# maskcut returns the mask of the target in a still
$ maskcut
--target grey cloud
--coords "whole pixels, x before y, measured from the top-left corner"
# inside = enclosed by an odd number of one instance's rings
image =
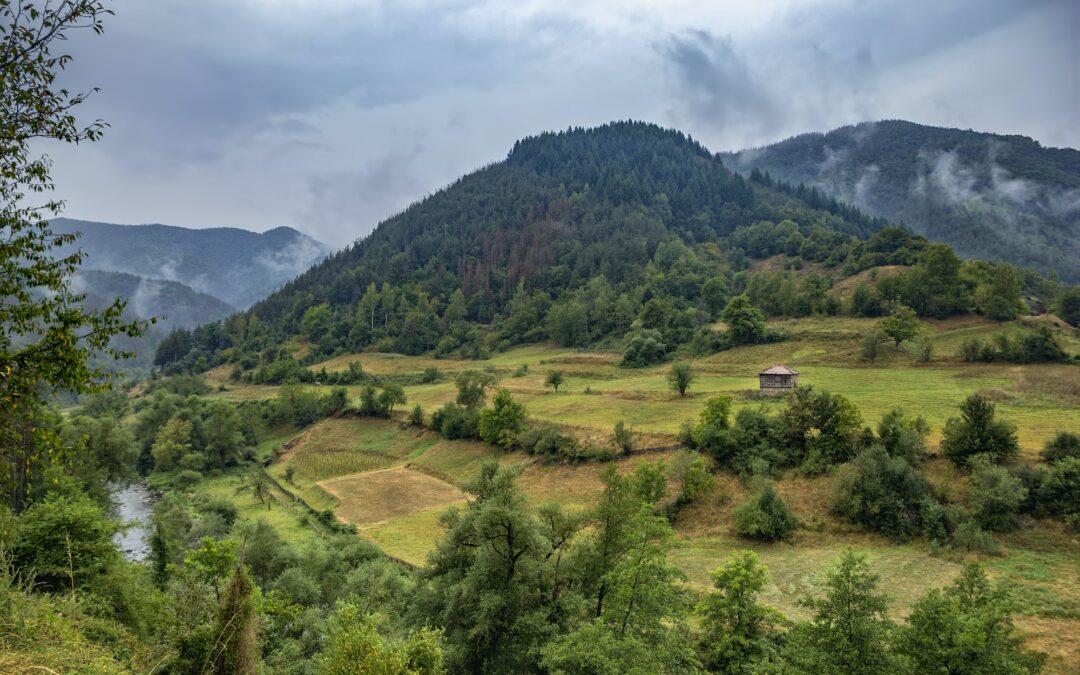
[[[309,136],[318,130],[305,126],[295,115],[325,106],[346,105],[362,108],[387,106],[447,88],[491,84],[511,74],[511,65],[529,53],[531,42],[500,35],[465,35],[447,19],[468,8],[460,2],[439,10],[402,4],[397,11],[376,11],[366,6],[346,5],[329,11],[321,22],[316,12],[295,22],[250,2],[223,3],[216,0],[156,0],[152,3],[126,5],[108,22],[104,38],[80,35],[75,43],[80,55],[66,77],[75,83],[91,82],[103,90],[87,105],[87,112],[110,120],[117,135],[128,141],[142,161],[208,160],[217,157],[229,138],[248,138],[267,129],[289,136]]]
[[[979,199],[981,195],[975,188],[978,178],[974,169],[963,164],[954,151],[932,153],[920,152],[919,157],[921,167],[913,188],[915,194],[922,198],[941,199],[953,204],[966,204]]]
[[[658,49],[671,65],[680,86],[678,90],[682,105],[686,106],[697,120],[720,127],[772,131],[782,120],[782,110],[765,84],[750,69],[746,62],[735,50],[730,37],[719,37],[703,30],[694,30],[681,35],[671,35]]]
[[[414,146],[408,151],[392,152],[365,162],[355,170],[340,171],[313,176],[307,181],[312,200],[309,212],[301,217],[301,223],[315,236],[331,241],[341,241],[341,231],[352,233],[352,238],[359,238],[371,231],[382,218],[405,207],[409,203],[420,198],[426,187],[419,178],[413,165],[423,154],[422,146]]]
[[[1074,117],[1080,98],[1072,71],[1080,50],[1068,27],[1077,25],[1079,6],[1066,0],[1023,3],[1004,0],[886,0],[808,0],[800,5],[756,3],[741,10],[753,14],[747,25],[731,20],[724,7],[703,2],[687,11],[598,0],[540,4],[477,0],[374,2],[270,0],[117,0],[117,15],[107,22],[104,37],[79,36],[67,45],[76,56],[64,80],[74,88],[102,87],[81,114],[112,123],[103,141],[91,147],[57,149],[55,175],[71,216],[118,222],[168,222],[190,226],[233,225],[255,229],[291,224],[335,245],[352,241],[387,216],[478,166],[501,158],[517,137],[539,131],[634,117],[681,128],[717,151],[752,147],[804,131],[822,130],[867,119],[900,117],[922,122],[1016,133],[1080,145]],[[1058,210],[1072,208],[1080,196],[1064,193],[1033,197]],[[1025,187],[999,174],[1000,191],[1022,199]],[[928,158],[927,181],[938,158]],[[941,181],[952,176],[943,164]]]
[[[259,255],[255,260],[257,264],[271,271],[279,278],[290,278],[300,274],[322,258],[325,252],[315,241],[308,239],[299,239],[286,248],[268,251]]]
[[[668,39],[661,52],[676,74],[670,88],[674,110],[708,129],[707,137],[728,151],[764,143],[805,131],[824,130],[864,120],[903,117],[938,125],[944,121],[926,115],[953,117],[943,123],[966,127],[964,116],[982,115],[982,100],[961,94],[961,87],[979,87],[987,105],[998,100],[1013,83],[972,57],[967,71],[952,72],[934,65],[966,61],[968,48],[988,51],[979,41],[998,31],[1022,30],[1028,33],[996,38],[995,50],[1009,49],[1027,56],[1047,50],[1029,26],[1017,28],[1032,16],[1048,16],[1057,25],[1080,21],[1078,6],[1059,0],[1040,0],[1029,3],[994,0],[871,2],[841,0],[804,3],[777,15],[763,29],[722,38],[700,27]],[[1058,69],[1028,75],[1036,82],[1045,77],[1044,89],[1053,89],[1070,79]],[[951,87],[937,93],[938,77],[952,77]],[[902,72],[910,89],[896,86],[895,76]],[[1026,129],[987,129],[1030,134]],[[1061,39],[1054,35],[1048,44],[1059,44]]]
[[[985,206],[992,204],[1008,205],[1013,204],[1037,209],[1047,216],[1064,217],[1080,210],[1080,189],[1059,187],[1046,183],[1038,183],[1014,176],[999,163],[999,147],[991,141],[987,143],[985,157],[975,162],[963,162],[955,152],[919,153],[920,168],[912,189],[915,197],[946,201],[954,205]]]

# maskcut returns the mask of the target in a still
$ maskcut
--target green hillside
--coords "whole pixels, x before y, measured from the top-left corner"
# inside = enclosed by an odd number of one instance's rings
[[[765,147],[724,154],[724,161],[739,172],[764,171],[777,181],[813,186],[830,196],[893,222],[902,222],[930,239],[952,244],[961,255],[1033,267],[1046,274],[1053,268],[1063,279],[1080,282],[1080,151],[1068,148],[1048,148],[1027,137],[933,127],[897,120],[889,120],[842,127],[826,133],[805,133]]]
[[[921,316],[939,318],[978,311],[1008,320],[1025,308],[1021,294],[1036,312],[1052,307],[1061,288],[1035,274],[979,262],[964,263],[949,249],[804,187],[771,186],[731,173],[719,158],[679,132],[644,123],[626,122],[537,136],[517,142],[505,160],[471,174],[382,223],[369,237],[331,256],[256,305],[248,313],[176,338],[157,361],[175,371],[200,370],[229,360],[245,370],[279,360],[282,345],[297,337],[304,341],[306,361],[365,350],[483,359],[512,345],[550,339],[565,347],[619,346],[625,338],[649,349],[649,355],[629,357],[640,365],[682,351],[713,353],[742,341],[767,342],[784,338],[759,331],[750,336],[722,337],[709,328],[732,298],[744,293],[765,315],[879,315],[898,303],[910,306]],[[848,283],[859,292],[831,292],[832,287],[857,274],[882,266],[901,266]]]

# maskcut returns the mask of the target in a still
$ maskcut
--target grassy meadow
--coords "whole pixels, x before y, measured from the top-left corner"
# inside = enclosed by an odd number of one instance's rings
[[[936,349],[931,363],[920,363],[912,350],[886,347],[873,365],[857,359],[858,341],[874,321],[854,319],[794,320],[776,324],[792,336],[787,342],[736,349],[691,361],[697,376],[686,398],[670,391],[665,378],[670,365],[634,370],[621,368],[617,352],[586,352],[543,345],[516,348],[481,362],[375,353],[341,356],[316,365],[334,371],[358,360],[369,375],[414,376],[433,366],[443,375],[438,383],[406,386],[408,402],[397,416],[419,403],[427,414],[455,397],[454,374],[476,367],[497,373],[500,385],[526,404],[530,419],[560,424],[584,440],[609,445],[613,424],[621,419],[639,433],[643,452],[616,461],[622,471],[639,462],[666,458],[681,422],[695,419],[707,398],[720,392],[734,395],[736,408],[756,405],[779,411],[785,402],[755,397],[757,371],[780,361],[800,370],[800,382],[845,395],[859,407],[866,424],[873,425],[894,406],[924,416],[933,428],[931,446],[938,444],[941,428],[967,394],[979,392],[996,401],[999,416],[1016,423],[1023,456],[1033,458],[1058,430],[1080,430],[1080,367],[1058,365],[966,364],[954,355],[962,340],[1014,329],[971,317],[925,324]],[[397,421],[356,418],[325,419],[294,436],[269,471],[282,482],[291,466],[293,488],[317,509],[329,508],[390,555],[420,565],[442,532],[438,517],[448,507],[465,502],[462,490],[489,459],[520,466],[522,486],[533,503],[558,502],[571,509],[588,507],[598,490],[604,464],[548,465],[521,452],[507,453],[478,442],[446,440],[434,432],[405,427]],[[962,556],[936,551],[924,542],[900,545],[847,524],[829,513],[833,477],[807,478],[791,471],[776,485],[803,525],[790,544],[765,545],[747,541],[736,534],[731,511],[749,492],[734,475],[719,474],[715,491],[680,512],[675,524],[681,538],[672,556],[695,590],[708,588],[710,572],[738,548],[754,548],[770,571],[766,600],[793,617],[805,615],[797,600],[819,588],[822,570],[849,546],[867,556],[891,599],[893,617],[902,618],[925,590],[947,583],[960,572]],[[999,538],[1002,553],[984,558],[991,575],[1006,584],[1015,601],[1018,621],[1035,646],[1051,654],[1050,671],[1068,672],[1067,664],[1080,662],[1080,645],[1068,636],[1080,636],[1080,537],[1048,521]],[[962,496],[966,478],[939,457],[924,466],[929,479],[949,496]],[[229,383],[221,370],[211,374],[223,397],[248,399],[274,396],[275,387]],[[543,385],[546,374],[556,368],[567,378],[558,393]],[[1066,338],[1067,350],[1080,352],[1080,339]]]
[[[872,365],[857,358],[860,336],[873,327],[875,320],[843,318],[793,320],[772,324],[791,335],[785,342],[738,348],[703,358],[690,359],[697,376],[685,398],[669,390],[666,380],[669,364],[635,370],[619,367],[620,354],[613,352],[585,352],[542,344],[518,348],[478,361],[370,353],[340,356],[312,366],[330,371],[344,370],[351,361],[359,361],[367,373],[378,376],[418,375],[427,368],[437,368],[443,376],[438,383],[406,386],[409,407],[419,403],[427,413],[456,397],[453,376],[462,370],[480,368],[496,372],[500,385],[528,406],[529,417],[573,428],[581,438],[606,443],[615,422],[621,420],[645,436],[645,445],[670,445],[682,421],[695,419],[706,398],[721,392],[735,396],[735,410],[748,405],[780,410],[784,401],[756,398],[758,370],[782,362],[800,371],[799,382],[845,395],[861,410],[865,424],[874,425],[895,406],[925,417],[933,429],[931,440],[936,443],[946,419],[957,414],[957,405],[969,394],[980,392],[996,401],[1000,415],[1016,423],[1023,455],[1033,457],[1058,430],[1080,429],[1080,367],[1059,365],[967,364],[955,355],[961,342],[970,337],[989,339],[997,332],[1019,330],[1015,325],[1002,326],[985,319],[966,317],[925,323],[935,351],[931,363],[920,363],[906,343],[899,352],[884,344],[881,355]],[[209,378],[226,389],[216,395],[239,399],[273,397],[275,387],[229,383],[224,368],[212,371]],[[557,393],[543,383],[550,370],[561,370],[567,380]],[[1068,351],[1080,353],[1080,339],[1067,335],[1063,340]],[[514,376],[523,365],[528,369],[524,375]],[[353,386],[349,393],[357,397],[360,387]]]

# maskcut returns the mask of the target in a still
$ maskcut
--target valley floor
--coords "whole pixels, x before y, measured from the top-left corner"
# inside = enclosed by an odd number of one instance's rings
[[[685,399],[668,390],[665,377],[670,365],[638,370],[619,368],[619,355],[537,346],[515,349],[480,362],[366,353],[335,358],[323,364],[329,370],[344,369],[350,361],[360,361],[368,374],[408,376],[436,366],[444,376],[440,383],[405,387],[410,407],[419,403],[427,414],[454,397],[453,373],[470,368],[494,369],[502,386],[527,405],[530,418],[563,425],[585,440],[609,445],[614,422],[623,420],[641,435],[642,452],[617,460],[621,470],[669,456],[680,423],[695,418],[708,397],[720,392],[733,393],[737,405],[780,409],[783,401],[756,399],[756,371],[780,361],[800,371],[800,382],[845,395],[857,405],[870,426],[894,406],[925,417],[933,429],[931,445],[936,447],[942,426],[965,396],[979,391],[997,402],[999,416],[1017,424],[1022,455],[1034,460],[1044,443],[1060,430],[1080,431],[1080,366],[972,365],[953,356],[961,340],[973,335],[987,337],[1002,328],[990,322],[969,318],[933,324],[936,357],[923,365],[907,351],[886,349],[873,366],[857,361],[858,337],[873,321],[852,319],[796,320],[781,325],[793,336],[788,342],[732,350],[691,362],[698,375]],[[394,558],[419,565],[442,532],[439,514],[466,499],[462,489],[489,459],[522,466],[521,483],[533,502],[557,501],[574,509],[588,506],[597,492],[602,463],[549,464],[520,452],[507,453],[481,443],[447,440],[433,432],[404,426],[397,421],[342,417],[324,420],[296,435],[269,472],[317,510],[329,509]],[[962,556],[934,550],[925,541],[901,545],[860,530],[832,516],[828,507],[833,477],[807,478],[790,471],[776,486],[803,523],[792,544],[752,544],[736,535],[731,512],[747,493],[747,487],[731,474],[719,473],[717,488],[702,500],[682,510],[675,523],[681,539],[672,556],[698,591],[709,586],[709,573],[737,549],[753,547],[770,570],[766,600],[792,617],[805,615],[797,600],[819,588],[821,571],[847,547],[866,555],[892,602],[892,618],[902,618],[925,590],[948,583],[961,569]],[[989,572],[1008,587],[1016,603],[1018,624],[1027,632],[1031,645],[1050,654],[1050,671],[1063,672],[1080,660],[1080,540],[1057,522],[1043,521],[999,537],[1001,554],[983,557]],[[925,465],[926,475],[948,496],[959,500],[966,488],[963,476],[937,456]],[[210,373],[224,398],[251,399],[273,396],[276,388],[228,383],[223,370]],[[549,369],[561,369],[567,380],[557,394],[542,385]],[[1080,342],[1070,337],[1069,352],[1080,351]],[[523,364],[529,366],[525,375],[512,377]],[[287,508],[283,498],[270,511]]]

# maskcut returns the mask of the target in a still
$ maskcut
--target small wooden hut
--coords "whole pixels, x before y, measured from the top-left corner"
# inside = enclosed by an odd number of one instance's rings
[[[797,384],[798,372],[791,368],[783,364],[776,364],[758,373],[759,375],[759,388],[762,393],[771,394],[783,394],[791,391]]]

